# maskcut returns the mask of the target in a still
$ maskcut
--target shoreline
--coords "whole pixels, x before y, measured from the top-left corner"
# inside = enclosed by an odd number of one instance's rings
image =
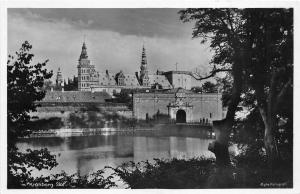
[[[34,131],[27,137],[23,137],[26,138],[35,137],[56,136],[64,137],[71,136],[92,135],[103,134],[127,132],[151,131],[172,130],[173,127],[175,131],[176,130],[180,129],[185,130],[205,130],[209,132],[213,137],[214,133],[211,126],[207,125],[204,126],[202,125],[192,123],[190,124],[156,124],[152,126],[139,126],[135,127],[119,128],[110,127],[94,128],[66,128],[54,129],[42,130]]]

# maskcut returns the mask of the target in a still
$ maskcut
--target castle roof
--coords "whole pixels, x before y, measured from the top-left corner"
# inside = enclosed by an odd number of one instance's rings
[[[104,92],[93,92],[93,93],[89,91],[47,91],[45,97],[41,102],[96,102],[101,103],[105,102],[105,99],[110,99],[111,97],[108,93]]]
[[[156,83],[160,84],[160,86],[161,84],[163,88],[172,88],[172,87],[167,78],[163,75],[148,75],[149,79],[150,85],[154,85]]]
[[[99,75],[99,84],[105,86],[115,86],[117,85],[116,78],[119,74],[110,73],[100,72]],[[124,78],[124,82],[126,86],[139,86],[139,83],[135,75],[133,74],[126,74],[122,73],[122,78]]]

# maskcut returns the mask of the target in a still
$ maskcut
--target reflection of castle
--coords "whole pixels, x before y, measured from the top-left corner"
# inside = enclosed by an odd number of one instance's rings
[[[83,43],[82,50],[79,58],[78,67],[78,91],[104,91],[112,94],[116,92],[118,93],[123,89],[151,88],[169,89],[181,87],[185,89],[190,90],[194,86],[200,86],[200,82],[195,79],[190,72],[186,71],[179,71],[159,72],[158,70],[156,74],[149,74],[145,47],[143,46],[141,59],[140,72],[136,72],[135,74],[125,74],[122,70],[117,73],[111,73],[107,70],[104,72],[96,72],[95,66],[91,64],[87,54],[87,48],[85,43]]]

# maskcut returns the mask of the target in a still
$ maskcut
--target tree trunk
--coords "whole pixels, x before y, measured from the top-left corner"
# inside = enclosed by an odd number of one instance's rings
[[[215,154],[218,167],[223,167],[230,166],[230,159],[228,149],[229,138],[230,132],[234,122],[235,113],[238,105],[240,101],[240,97],[242,89],[242,71],[244,60],[245,53],[241,50],[235,55],[236,62],[232,66],[233,85],[232,89],[232,93],[229,104],[228,103],[228,108],[225,119],[217,121],[213,121],[213,129],[216,134],[216,139],[213,143],[209,144],[208,150],[209,150]]]
[[[217,121],[213,121],[213,131],[215,132],[216,136],[216,141],[213,141],[215,142],[209,144],[208,150],[214,153],[216,157],[216,162],[217,166],[221,167],[225,167],[230,165],[230,159],[228,149],[228,143],[231,126],[228,120],[224,119],[224,120]]]
[[[265,110],[261,107],[260,106],[259,110],[264,123],[265,128],[264,139],[264,144],[269,165],[272,169],[275,161],[279,159],[279,153],[277,148],[277,144],[274,137],[274,133],[276,126],[276,119],[275,115],[270,112],[269,113],[268,115],[267,115]]]

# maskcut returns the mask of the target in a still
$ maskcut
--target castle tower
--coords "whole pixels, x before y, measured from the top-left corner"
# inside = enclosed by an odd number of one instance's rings
[[[141,64],[140,71],[140,81],[142,86],[149,86],[149,82],[148,71],[147,64],[146,51],[143,45],[142,54]]]
[[[63,85],[63,79],[62,74],[60,68],[58,68],[56,79],[56,86],[59,87]]]
[[[91,81],[91,74],[94,70],[94,66],[92,65],[90,65],[90,61],[88,58],[87,52],[87,48],[85,42],[83,42],[81,53],[78,62],[79,60],[78,64],[77,69],[78,67],[78,90],[81,91],[86,91],[90,89]]]

